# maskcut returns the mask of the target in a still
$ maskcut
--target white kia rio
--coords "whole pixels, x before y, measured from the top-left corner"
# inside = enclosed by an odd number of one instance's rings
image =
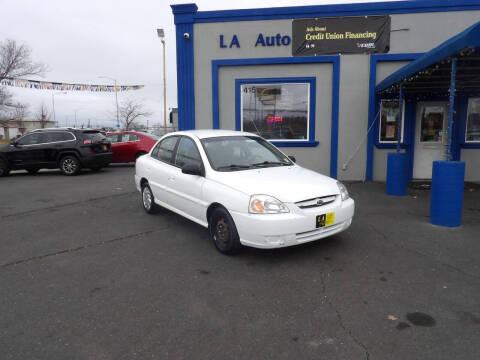
[[[287,156],[269,142],[258,136],[250,133],[220,130],[195,130],[170,133],[161,138],[148,154],[139,158],[136,163],[135,183],[142,196],[142,203],[146,212],[153,213],[161,206],[181,215],[209,229],[210,236],[217,249],[222,253],[231,254],[238,252],[242,245],[260,248],[276,248],[300,244],[323,238],[341,232],[350,226],[354,212],[354,203],[343,184],[331,178],[304,168],[294,163],[295,159]]]

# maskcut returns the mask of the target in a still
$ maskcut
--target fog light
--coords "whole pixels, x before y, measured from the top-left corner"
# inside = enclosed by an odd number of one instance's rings
[[[295,240],[295,235],[291,234],[292,235],[287,235],[269,236],[265,236],[265,241],[268,245],[275,246],[282,246],[286,244],[291,243]]]

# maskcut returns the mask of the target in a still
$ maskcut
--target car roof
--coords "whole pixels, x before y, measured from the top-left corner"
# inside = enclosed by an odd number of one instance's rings
[[[199,129],[197,130],[193,130],[179,131],[166,134],[169,135],[187,135],[194,136],[200,139],[216,137],[235,136],[257,136],[259,135],[247,132],[227,130],[209,129]]]

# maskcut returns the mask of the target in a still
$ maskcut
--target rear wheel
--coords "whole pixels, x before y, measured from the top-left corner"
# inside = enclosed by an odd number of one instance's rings
[[[147,182],[142,187],[142,204],[144,209],[147,213],[152,214],[156,213],[159,209],[159,206],[155,203],[153,193]]]
[[[4,176],[8,176],[10,170],[5,160],[1,159],[0,160],[0,177]]]
[[[209,220],[209,227],[210,237],[218,251],[227,255],[232,255],[238,253],[242,248],[236,227],[232,218],[226,209],[222,207],[218,207],[213,212]]]
[[[80,170],[80,164],[78,160],[75,156],[69,155],[63,157],[60,161],[60,168],[64,175],[71,176],[77,175]]]

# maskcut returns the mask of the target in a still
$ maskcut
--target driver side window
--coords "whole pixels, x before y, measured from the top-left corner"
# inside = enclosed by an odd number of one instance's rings
[[[186,137],[181,137],[178,147],[175,158],[175,166],[182,167],[188,164],[195,164],[202,165],[202,161],[196,145],[192,140]]]
[[[34,133],[25,136],[19,139],[18,142],[19,145],[32,145],[39,144],[40,142],[40,133]]]

